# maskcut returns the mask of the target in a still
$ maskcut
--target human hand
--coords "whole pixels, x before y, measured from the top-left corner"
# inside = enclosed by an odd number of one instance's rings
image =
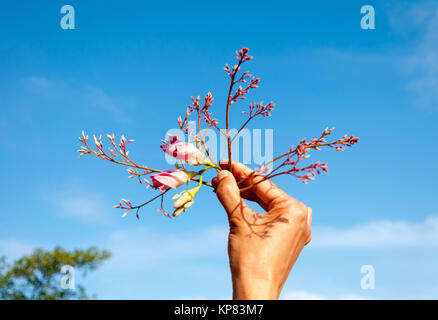
[[[228,247],[228,251],[233,285],[233,299],[278,299],[282,288],[295,262],[304,246],[311,241],[312,209],[301,202],[289,196],[269,180],[259,183],[252,188],[241,193],[239,189],[248,186],[249,181],[243,181],[239,186],[236,182],[248,177],[253,171],[239,162],[232,161],[232,174],[226,170],[222,170],[212,182],[216,189],[217,196],[227,213],[230,227]],[[243,199],[257,202],[267,213],[259,214],[247,206]],[[220,160],[221,169],[229,169],[228,160]],[[261,180],[262,176],[255,176],[253,183]]]

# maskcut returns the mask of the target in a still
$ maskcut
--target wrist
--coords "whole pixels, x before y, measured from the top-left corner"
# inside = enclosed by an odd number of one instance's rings
[[[272,279],[268,277],[251,277],[247,276],[243,277],[238,276],[233,278],[233,300],[274,300],[278,299],[281,291],[281,286],[276,284],[278,283]]]

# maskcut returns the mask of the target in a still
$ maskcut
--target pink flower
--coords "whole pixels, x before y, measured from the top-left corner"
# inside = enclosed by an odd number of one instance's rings
[[[183,171],[177,170],[169,170],[150,176],[153,183],[152,187],[161,191],[164,191],[171,188],[178,188],[189,180],[188,174]]]
[[[180,141],[176,136],[170,136],[169,143],[165,142],[166,144],[160,145],[161,149],[171,156],[179,160],[182,160],[192,165],[208,164],[204,155],[194,144]]]

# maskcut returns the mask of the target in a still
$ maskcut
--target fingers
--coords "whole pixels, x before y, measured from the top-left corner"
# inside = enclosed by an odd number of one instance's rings
[[[290,197],[273,183],[269,180],[266,180],[255,185],[252,189],[257,196],[264,202],[269,209],[271,208],[274,201],[277,200],[290,199]],[[232,170],[234,175],[238,181],[248,177],[254,171],[242,164],[238,162],[232,161]],[[225,169],[229,167],[227,158],[220,160],[220,166]],[[255,183],[263,179],[263,176],[255,176],[253,182]]]
[[[246,190],[240,193],[241,198],[254,202],[255,202],[261,206],[265,211],[268,211],[269,209],[265,203],[250,189],[251,190]],[[212,186],[215,188],[214,192],[216,192],[217,182],[217,177],[214,177],[211,182]]]
[[[307,223],[309,227],[311,226],[312,222],[312,209],[311,207],[307,207],[308,212]]]
[[[305,244],[306,246],[311,240],[311,232],[312,216],[312,209],[311,207],[307,207],[307,225],[310,231],[306,241]]]
[[[230,172],[226,170],[219,171],[219,173],[214,183],[217,185],[216,192],[218,198],[222,205],[225,209],[230,218],[237,209],[242,209],[247,206],[242,199],[240,195],[240,191],[238,187],[234,177]]]

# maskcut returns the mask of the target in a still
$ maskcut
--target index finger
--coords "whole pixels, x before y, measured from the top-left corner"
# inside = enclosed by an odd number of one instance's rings
[[[258,182],[265,178],[261,175],[254,175],[253,181],[256,183],[252,188],[253,192],[266,204],[270,210],[275,200],[291,199],[291,197],[269,180],[257,183]],[[248,178],[254,171],[242,164],[236,161],[232,161],[232,171],[237,180]],[[229,169],[229,164],[227,159],[221,159],[219,165],[224,169]]]

